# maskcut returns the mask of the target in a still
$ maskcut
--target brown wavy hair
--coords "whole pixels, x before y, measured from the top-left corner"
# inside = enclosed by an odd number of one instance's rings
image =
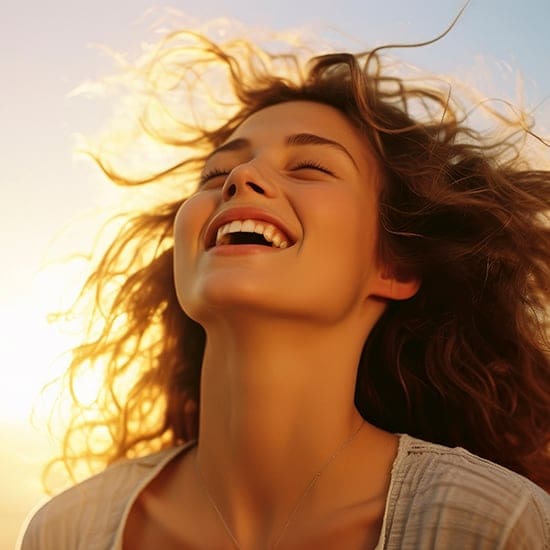
[[[89,296],[94,303],[87,340],[73,351],[72,361],[64,380],[73,398],[73,417],[64,437],[62,461],[73,472],[82,462],[102,467],[118,459],[143,454],[197,437],[200,374],[205,337],[202,327],[184,314],[176,299],[172,272],[173,250],[172,225],[186,185],[195,185],[207,154],[223,142],[251,114],[267,106],[294,100],[311,100],[336,107],[360,131],[377,158],[383,176],[379,202],[379,256],[399,273],[420,276],[423,285],[413,299],[391,302],[365,343],[358,369],[355,402],[364,419],[390,432],[401,432],[449,446],[461,446],[550,488],[550,374],[548,337],[550,172],[540,168],[543,157],[528,159],[522,146],[531,130],[494,112],[503,132],[492,138],[473,129],[466,109],[456,101],[449,88],[397,77],[376,50],[360,54],[334,53],[303,60],[299,54],[271,54],[241,39],[221,45],[193,32],[176,32],[168,36],[140,73],[148,85],[148,101],[139,118],[147,136],[181,158],[155,173],[129,177],[97,153],[94,159],[117,185],[162,185],[179,189],[179,197],[131,216],[88,279],[79,299]],[[83,403],[75,388],[79,375],[93,367],[101,372],[102,384],[94,403]]]

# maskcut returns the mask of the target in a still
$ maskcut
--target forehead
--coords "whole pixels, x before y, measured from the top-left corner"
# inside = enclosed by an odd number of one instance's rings
[[[246,119],[231,135],[230,139],[246,138],[254,142],[275,142],[282,141],[288,136],[300,133],[310,133],[336,141],[350,150],[357,156],[370,156],[367,141],[351,123],[344,114],[332,106],[311,101],[290,101],[261,109]]]

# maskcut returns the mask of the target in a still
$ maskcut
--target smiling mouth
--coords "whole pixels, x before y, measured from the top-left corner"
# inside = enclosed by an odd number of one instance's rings
[[[219,227],[216,234],[215,242],[211,245],[215,247],[225,245],[258,245],[273,248],[285,248],[289,246],[289,239],[284,233],[273,224],[263,221],[247,219],[245,220],[235,220],[227,223]]]
[[[260,245],[268,247],[275,247],[274,243],[267,241],[264,236],[256,233],[242,232],[237,233],[233,233],[225,235],[216,244],[216,246],[225,245]],[[284,248],[287,246],[285,241],[277,248]]]

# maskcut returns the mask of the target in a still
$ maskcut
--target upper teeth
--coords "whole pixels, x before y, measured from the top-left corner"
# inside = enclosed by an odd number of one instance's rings
[[[274,247],[285,248],[288,246],[285,235],[275,226],[265,221],[258,221],[250,219],[244,220],[235,220],[223,225],[218,229],[216,237],[216,245],[219,245],[224,235],[231,233],[245,232],[261,234],[268,242],[272,243]]]

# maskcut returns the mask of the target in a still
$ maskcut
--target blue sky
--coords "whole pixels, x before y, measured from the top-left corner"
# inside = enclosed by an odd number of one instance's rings
[[[0,251],[3,259],[0,274],[0,363],[11,398],[0,400],[0,439],[14,441],[12,450],[0,455],[0,462],[19,465],[17,469],[29,484],[19,484],[17,474],[0,481],[4,489],[18,496],[9,509],[0,507],[0,521],[9,528],[0,535],[0,547],[11,547],[19,522],[38,494],[38,469],[23,460],[31,441],[26,408],[38,382],[45,381],[49,354],[55,353],[55,337],[45,330],[42,320],[47,297],[63,292],[67,281],[37,284],[35,275],[54,238],[64,226],[100,207],[110,192],[109,187],[90,163],[73,160],[76,133],[93,133],[103,125],[108,108],[96,102],[70,96],[70,92],[86,80],[97,79],[113,70],[112,60],[92,44],[103,44],[131,56],[139,55],[141,42],[151,37],[148,27],[167,5],[146,0],[8,0],[3,3],[0,24],[1,123],[0,140],[2,167],[0,174]],[[398,51],[394,54],[432,73],[448,73],[471,79],[487,94],[514,99],[517,72],[522,75],[528,108],[550,97],[550,0],[472,0],[456,27],[442,41],[422,49]],[[252,1],[251,0],[173,2],[171,6],[200,21],[227,16],[249,25],[279,30],[309,27],[323,37],[337,37],[359,50],[390,42],[416,42],[432,38],[444,29],[463,5],[462,0],[306,0]],[[88,224],[77,224],[79,228],[67,242],[90,243],[94,229]],[[550,99],[539,110],[539,125],[550,136]],[[26,441],[13,439],[14,433],[23,434]]]

